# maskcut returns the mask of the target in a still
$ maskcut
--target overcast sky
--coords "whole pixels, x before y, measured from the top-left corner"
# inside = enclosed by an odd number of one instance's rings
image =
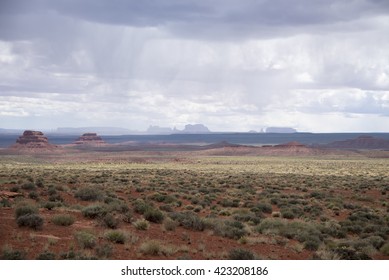
[[[248,131],[270,126],[291,126],[300,131],[323,132],[389,132],[389,0],[119,0],[0,0],[0,128],[47,129],[60,127],[111,126],[122,127],[134,130],[146,130],[149,125],[183,128],[185,124],[204,123],[211,131]]]

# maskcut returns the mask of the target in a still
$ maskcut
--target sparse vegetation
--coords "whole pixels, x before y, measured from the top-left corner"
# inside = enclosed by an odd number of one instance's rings
[[[114,231],[110,231],[105,234],[106,239],[114,243],[123,244],[125,243],[127,238],[125,233],[121,231],[116,230]]]
[[[133,224],[136,229],[141,230],[147,230],[149,228],[150,224],[147,220],[143,219],[140,219],[136,220]]]
[[[83,231],[79,231],[75,233],[75,238],[77,242],[82,249],[91,249],[94,247],[95,247],[97,239],[96,236],[89,232]]]
[[[68,226],[72,225],[75,221],[75,218],[73,216],[65,214],[61,214],[63,215],[57,215],[53,216],[51,220],[55,225],[64,226]]]
[[[233,249],[229,251],[228,255],[228,259],[233,260],[254,260],[255,258],[254,254],[250,251],[244,249],[238,248],[237,249]]]
[[[25,214],[27,215],[23,215],[17,218],[17,223],[19,227],[27,227],[31,228],[35,230],[38,230],[42,228],[44,221],[42,217],[40,215],[36,214]]]
[[[140,151],[123,155],[100,152],[101,162],[97,163],[87,157],[83,163],[67,162],[67,158],[55,165],[48,164],[40,158],[0,157],[0,185],[4,191],[14,192],[15,197],[1,196],[0,209],[2,215],[19,226],[11,229],[3,224],[1,230],[12,230],[12,234],[6,234],[0,245],[11,244],[15,249],[2,250],[2,259],[99,259],[119,258],[216,259],[240,259],[277,258],[277,252],[286,258],[327,259],[380,259],[389,257],[389,235],[387,159],[329,157],[324,160],[315,157],[305,158],[217,156],[198,157],[182,160],[180,154],[156,154],[145,156]],[[43,230],[39,233],[18,228],[24,227]],[[63,238],[62,233],[68,233],[70,238]],[[28,250],[19,250],[28,243]],[[61,235],[54,232],[61,230]]]

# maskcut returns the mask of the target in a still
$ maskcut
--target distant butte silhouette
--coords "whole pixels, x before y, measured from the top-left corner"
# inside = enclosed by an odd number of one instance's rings
[[[84,134],[75,140],[74,144],[81,145],[85,145],[83,144],[90,145],[97,145],[106,144],[106,143],[101,137],[96,134],[98,133],[84,133]]]

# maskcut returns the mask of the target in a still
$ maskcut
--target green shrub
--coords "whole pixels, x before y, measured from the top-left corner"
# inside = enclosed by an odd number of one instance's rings
[[[108,209],[110,212],[114,211],[120,213],[125,214],[131,211],[127,204],[124,203],[119,200],[114,200],[108,204]]]
[[[151,222],[156,223],[162,223],[164,216],[162,212],[157,209],[151,208],[147,210],[146,210],[144,214],[143,215],[145,219]]]
[[[16,218],[20,218],[18,217],[26,215],[31,214],[36,214],[38,213],[38,209],[35,206],[31,205],[18,205],[15,210],[15,214]]]
[[[199,231],[203,231],[205,228],[205,224],[203,220],[194,213],[192,212],[181,212],[179,213],[175,212],[169,214],[170,218],[178,222],[180,226],[182,226],[187,229],[191,229]]]
[[[3,248],[1,258],[3,260],[24,260],[26,256],[26,254],[24,251],[20,250],[15,250],[7,246],[8,247]]]
[[[100,190],[97,189],[92,187],[84,187],[86,188],[82,188],[77,191],[76,190],[75,197],[77,198],[84,201],[92,201],[101,200],[103,196]]]
[[[142,214],[143,214],[148,210],[154,207],[153,206],[153,205],[149,203],[148,203],[141,199],[138,199],[133,202],[134,211],[137,213]]]
[[[241,201],[237,200],[223,199],[218,203],[222,206],[225,207],[239,207],[239,202]]]
[[[130,210],[129,212],[125,213],[120,217],[122,217],[122,221],[124,221],[126,223],[131,223],[133,219],[133,214]]]
[[[321,243],[321,240],[316,236],[312,236],[307,238],[304,243],[304,249],[311,250],[309,251],[314,251],[318,250],[319,247]]]
[[[89,249],[93,248],[96,244],[96,237],[91,233],[84,231],[80,231],[75,233],[75,238],[77,242],[82,249]]]
[[[17,218],[17,223],[19,227],[27,227],[31,228],[35,230],[41,229],[43,225],[43,218],[37,214],[27,214]]]
[[[376,249],[380,249],[383,245],[385,242],[385,240],[380,236],[371,236],[365,239],[365,240]]]
[[[366,253],[357,251],[355,248],[345,245],[339,245],[338,247],[333,250],[333,252],[339,256],[339,259],[344,260],[370,260],[371,258]]]
[[[176,227],[178,226],[178,222],[173,220],[169,217],[164,220],[163,225],[164,229],[168,231],[175,231]]]
[[[127,238],[125,233],[121,231],[110,231],[105,234],[106,239],[114,243],[123,244],[125,243]]]
[[[258,204],[257,204],[255,208],[257,208],[260,212],[265,213],[271,214],[272,212],[272,208],[271,204],[265,203],[260,203]]]
[[[107,209],[105,205],[101,204],[93,204],[95,205],[90,205],[83,208],[82,211],[81,211],[84,217],[91,218],[93,219],[99,217],[104,217],[107,213]]]
[[[288,210],[281,210],[281,212],[282,218],[289,219],[294,219],[295,217],[295,216],[292,211]]]
[[[36,181],[36,186],[40,188],[43,188],[44,186],[44,182],[42,178],[38,178]]]
[[[29,193],[28,197],[35,200],[39,197],[38,193],[34,191],[33,191]]]
[[[253,213],[247,213],[245,214],[234,214],[233,217],[236,220],[242,222],[248,222],[255,225],[259,224],[261,221],[261,217]]]
[[[47,201],[43,203],[42,202],[42,207],[48,209],[46,210],[51,210],[55,208],[56,207],[58,207],[62,204],[60,203],[51,201]]]
[[[65,214],[61,215],[57,215],[53,217],[52,217],[51,221],[56,225],[63,226],[68,226],[72,225],[75,221],[75,218],[73,216]]]
[[[133,223],[134,227],[139,230],[147,230],[149,228],[150,224],[147,220],[143,219],[139,219]]]
[[[117,228],[119,224],[119,220],[113,215],[109,213],[103,217],[102,220],[103,224],[107,227],[112,229],[116,229]]]
[[[36,259],[39,260],[55,260],[56,258],[56,254],[51,252],[45,251],[42,253],[40,253]]]
[[[8,199],[4,198],[3,197],[0,201],[0,207],[11,207],[11,203]]]
[[[389,256],[389,243],[384,244],[380,249],[380,252],[385,255],[388,256]]]
[[[63,200],[62,196],[58,193],[54,194],[49,195],[48,200],[52,202],[63,202]]]
[[[97,258],[93,256],[84,255],[82,252],[75,252],[73,249],[67,252],[62,252],[60,255],[60,259],[71,260],[96,260]]]
[[[24,183],[21,187],[22,189],[27,190],[35,190],[36,188],[35,184],[32,182],[26,182],[28,183]]]
[[[96,247],[96,255],[100,258],[110,258],[111,254],[112,256],[113,249],[112,245],[108,244],[103,244],[101,245]]]
[[[151,255],[154,256],[159,255],[162,251],[162,247],[159,241],[155,240],[149,240],[147,241],[146,241],[140,245],[140,250],[143,254],[147,255]]]
[[[228,254],[228,259],[233,260],[254,260],[255,258],[254,254],[250,251],[244,249],[238,248],[234,249],[231,249]]]
[[[221,236],[237,240],[241,238],[245,235],[247,234],[247,232],[244,228],[244,226],[241,222],[237,221],[231,221],[227,220],[225,221],[215,221],[211,223],[211,227],[214,231],[215,234]]]

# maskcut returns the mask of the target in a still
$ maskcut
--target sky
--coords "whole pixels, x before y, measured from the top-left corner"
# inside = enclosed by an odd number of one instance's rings
[[[37,129],[54,129],[58,127],[70,127],[111,126],[143,131],[151,125],[182,128],[187,124],[203,123],[212,131],[258,131],[265,127],[293,127],[299,131],[322,132],[389,132],[389,0],[122,0],[0,0],[0,128]]]

